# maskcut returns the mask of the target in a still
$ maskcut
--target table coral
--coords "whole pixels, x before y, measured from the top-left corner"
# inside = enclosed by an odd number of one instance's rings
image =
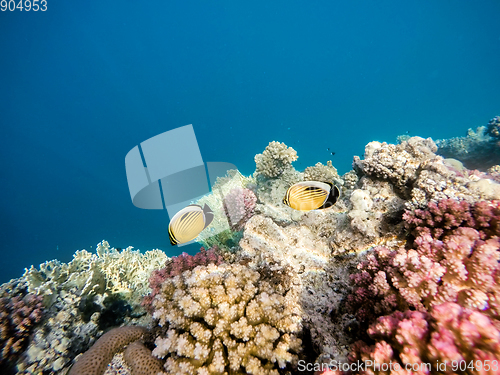
[[[153,354],[161,358],[166,358],[166,368],[168,372],[179,374],[239,372],[254,374],[278,374],[277,369],[297,362],[297,353],[301,347],[301,340],[296,336],[301,330],[301,310],[293,291],[279,293],[267,282],[261,279],[259,273],[239,264],[225,264],[218,266],[212,264],[207,266],[201,266],[165,281],[162,286],[162,292],[153,299],[154,316],[162,327],[168,327],[165,337],[157,337]]]
[[[390,315],[381,317],[369,327],[368,334],[375,342],[372,346],[360,341],[355,345],[350,360],[354,362],[359,361],[373,363],[360,374],[390,374],[405,373],[428,374],[457,373],[465,367],[468,374],[500,373],[493,362],[500,358],[500,332],[497,326],[483,313],[462,307],[454,303],[445,303],[433,307],[429,313],[408,310],[404,312],[397,311]],[[489,364],[490,370],[486,370],[485,364]],[[372,365],[376,362],[379,366]]]
[[[287,146],[283,143],[273,141],[268,145],[262,154],[258,154],[255,156],[256,168],[256,172],[270,178],[277,177],[282,174],[284,170],[290,167],[292,162],[298,159],[296,151],[292,148]]]

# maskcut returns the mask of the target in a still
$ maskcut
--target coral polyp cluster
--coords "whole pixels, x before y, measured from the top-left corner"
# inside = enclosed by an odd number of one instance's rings
[[[160,358],[166,358],[166,372],[177,374],[212,373],[227,373],[278,374],[275,367],[284,368],[290,363],[296,363],[298,359],[297,354],[301,348],[301,340],[296,336],[301,330],[301,312],[296,291],[292,289],[277,293],[269,282],[262,280],[259,273],[239,264],[200,266],[191,271],[187,271],[163,283],[161,293],[157,294],[152,303],[154,309],[153,317],[158,319],[160,325],[167,328],[166,333],[155,340],[156,347],[152,353]]]

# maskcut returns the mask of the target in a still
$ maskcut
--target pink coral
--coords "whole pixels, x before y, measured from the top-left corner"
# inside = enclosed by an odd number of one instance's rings
[[[150,309],[152,300],[161,290],[161,286],[166,279],[175,277],[176,276],[187,270],[191,270],[200,265],[207,265],[211,263],[219,265],[224,261],[220,254],[217,245],[207,250],[203,247],[201,247],[199,252],[192,256],[186,253],[182,253],[181,255],[173,257],[167,261],[162,269],[153,271],[149,280],[152,291],[149,295],[145,296],[142,304],[146,309]]]
[[[500,215],[499,202],[479,202],[472,206],[465,202],[446,200],[434,204],[430,204],[428,210],[417,210],[413,213],[407,212],[404,216],[408,227],[416,236],[409,249],[403,247],[392,251],[382,247],[375,248],[373,253],[367,256],[367,260],[359,265],[360,273],[352,276],[356,289],[350,300],[351,306],[357,310],[358,318],[363,321],[369,321],[378,316],[411,306],[420,311],[425,311],[431,306],[446,302],[456,302],[466,307],[482,310],[492,316],[500,317],[500,285],[497,281],[500,277],[500,245],[498,223]]]
[[[411,230],[413,235],[416,237],[423,234],[430,234],[437,239],[439,239],[450,231],[459,227],[468,227],[473,228],[479,231],[482,239],[500,235],[500,201],[497,200],[476,202],[472,205],[464,201],[459,201],[452,199],[444,199],[437,203],[433,202],[429,203],[427,209],[418,209],[412,212],[408,210],[403,216],[406,227]]]
[[[4,296],[0,298],[0,347],[1,351],[0,360],[0,365],[7,361],[14,363],[15,359],[25,350],[28,343],[28,339],[35,325],[40,322],[43,313],[42,298],[31,294],[27,294],[18,290],[13,297],[7,297],[7,293],[2,293]]]
[[[490,319],[483,313],[462,307],[454,303],[445,303],[432,308],[430,313],[414,311],[396,312],[388,316],[381,317],[369,328],[368,333],[374,344],[368,345],[363,342],[356,342],[350,361],[370,361],[380,364],[387,364],[392,363],[392,369],[399,368],[404,371],[408,364],[413,371],[408,373],[422,374],[454,373],[459,372],[456,367],[463,361],[467,364],[474,360],[474,368],[468,367],[467,374],[500,373],[499,366],[491,367],[492,373],[482,368],[486,360],[492,361],[500,359],[500,331]],[[359,373],[373,374],[392,373],[372,366]],[[431,367],[420,366],[415,370],[414,364],[427,364]],[[438,369],[436,363],[446,364],[446,371],[442,366]]]
[[[253,214],[257,202],[257,198],[253,191],[245,188],[235,187],[224,197],[224,209],[232,229],[237,230],[241,230],[246,222]]]

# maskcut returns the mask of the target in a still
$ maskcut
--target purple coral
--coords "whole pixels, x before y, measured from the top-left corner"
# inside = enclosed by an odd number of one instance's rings
[[[247,220],[253,215],[257,200],[255,193],[251,190],[245,188],[235,187],[224,197],[224,208],[227,217],[232,228],[233,229],[238,231],[242,229]]]
[[[392,369],[401,370],[410,369],[414,372],[423,374],[452,373],[458,373],[461,366],[468,365],[473,360],[473,368],[467,366],[467,373],[473,374],[494,373],[500,373],[497,362],[496,371],[490,366],[491,372],[482,366],[500,358],[500,331],[491,319],[483,313],[462,307],[455,303],[444,303],[433,308],[430,313],[417,311],[395,312],[388,316],[380,317],[368,330],[369,336],[375,341],[375,345],[368,345],[363,342],[357,342],[350,358],[352,362],[361,361],[365,363],[392,364]],[[376,368],[372,366],[359,373],[376,374],[389,373],[382,367]],[[430,363],[430,368],[417,366]],[[435,366],[441,364],[440,369]]]
[[[29,337],[35,325],[41,321],[43,310],[42,297],[31,294],[18,293],[12,297],[0,297],[0,347],[1,351],[0,360],[0,364],[6,363],[7,361],[13,363],[16,358],[26,349]]]
[[[152,291],[149,295],[145,296],[142,305],[147,309],[151,309],[151,304],[154,298],[161,290],[161,286],[166,279],[175,277],[176,276],[187,270],[191,270],[200,265],[207,265],[211,263],[219,265],[223,262],[223,258],[220,254],[217,245],[207,250],[203,247],[201,247],[199,252],[192,256],[186,253],[173,257],[165,263],[165,267],[159,270],[154,270],[149,280]]]
[[[456,302],[465,307],[480,310],[491,316],[500,317],[500,253],[499,226],[500,214],[499,201],[479,202],[473,205],[463,202],[444,200],[436,204],[432,203],[427,210],[416,210],[414,214],[407,212],[404,216],[408,229],[416,236],[409,249],[402,247],[394,251],[383,247],[377,247],[358,268],[361,272],[352,276],[355,285],[355,292],[349,297],[350,307],[356,311],[359,320],[369,322],[381,315],[412,307],[420,311],[426,311],[432,306],[447,302]]]

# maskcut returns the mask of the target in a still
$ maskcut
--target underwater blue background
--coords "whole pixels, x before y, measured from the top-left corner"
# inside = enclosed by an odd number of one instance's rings
[[[131,148],[152,136],[188,124],[193,124],[204,161],[233,162],[245,175],[255,171],[254,154],[261,153],[270,141],[281,141],[297,150],[300,159],[293,165],[298,169],[331,159],[341,174],[350,170],[353,155],[362,155],[366,143],[373,140],[395,142],[396,136],[404,133],[437,139],[465,135],[467,128],[481,126],[500,112],[500,4],[499,0],[395,1],[171,1],[49,1],[47,12],[0,12],[0,117],[2,145],[0,149],[0,244],[1,248],[0,283],[22,275],[23,268],[55,258],[68,263],[76,249],[92,250],[104,238],[114,247],[133,246],[142,250],[161,248],[171,256],[189,248],[172,248],[168,242],[166,211],[141,210],[132,205],[126,179],[124,157]],[[190,253],[200,246],[189,246]]]

